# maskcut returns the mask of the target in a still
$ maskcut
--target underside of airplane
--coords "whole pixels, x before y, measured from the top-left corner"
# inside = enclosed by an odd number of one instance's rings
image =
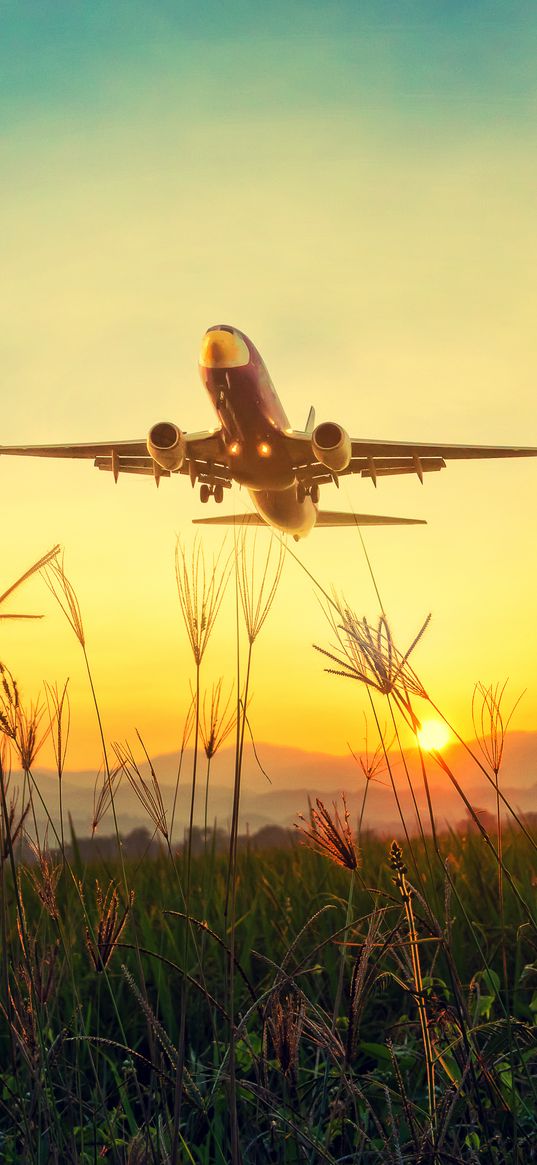
[[[175,474],[188,476],[193,487],[198,486],[202,504],[212,500],[221,503],[234,482],[246,487],[255,508],[249,515],[215,515],[194,520],[200,524],[227,525],[268,525],[299,539],[317,527],[423,524],[417,519],[325,511],[318,509],[321,487],[353,473],[376,484],[381,477],[415,473],[423,484],[425,474],[442,470],[448,460],[528,457],[537,455],[537,448],[518,446],[487,446],[397,442],[351,438],[339,423],[329,421],[316,425],[313,408],[303,431],[292,430],[259,352],[245,334],[228,325],[216,325],[204,334],[198,369],[219,421],[215,430],[186,434],[174,422],[162,421],[152,426],[147,437],[130,441],[108,441],[73,444],[0,446],[0,455],[91,459],[99,470],[110,472],[116,482],[122,473],[150,476],[158,486],[161,479]]]

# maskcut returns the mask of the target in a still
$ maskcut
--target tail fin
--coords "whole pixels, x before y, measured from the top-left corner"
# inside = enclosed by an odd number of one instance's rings
[[[308,435],[312,433],[315,425],[315,409],[312,405],[309,411],[308,416],[305,427],[305,431]]]

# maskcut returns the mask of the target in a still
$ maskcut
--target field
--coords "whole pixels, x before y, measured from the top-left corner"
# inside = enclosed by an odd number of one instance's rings
[[[379,736],[374,754],[362,758],[364,798],[360,820],[351,822],[343,799],[334,805],[313,804],[288,848],[260,850],[239,834],[240,781],[255,646],[278,586],[284,552],[280,547],[255,564],[244,540],[231,558],[207,567],[199,545],[189,557],[179,547],[176,566],[179,597],[193,657],[194,695],[182,743],[195,742],[191,815],[180,847],[173,806],[163,805],[155,772],[103,741],[104,777],[96,802],[95,829],[121,778],[134,786],[161,847],[159,858],[126,859],[116,830],[117,858],[97,866],[85,863],[61,805],[67,701],[64,689],[49,692],[50,725],[58,763],[59,819],[50,813],[48,833],[35,830],[37,808],[46,814],[32,770],[45,723],[39,710],[22,707],[15,679],[3,663],[0,717],[5,742],[1,771],[1,820],[0,1159],[8,1163],[80,1162],[228,1164],[323,1162],[523,1165],[537,1159],[535,1012],[537,1008],[535,897],[537,862],[531,821],[520,818],[501,793],[502,750],[509,719],[502,688],[476,690],[477,763],[496,789],[497,819],[484,820],[470,803],[440,753],[420,754],[426,790],[430,766],[439,765],[458,791],[469,822],[467,832],[438,832],[432,803],[416,834],[402,818],[397,838],[380,838],[367,831],[367,788],[380,771],[391,781],[389,747],[380,723],[388,710],[395,735],[402,722],[419,732],[413,699],[426,694],[409,660],[413,649],[398,651],[384,616],[374,628],[333,597],[324,596],[338,649],[331,649],[326,665],[366,686]],[[224,709],[220,687],[203,700],[203,657],[227,582],[234,574],[244,619],[246,648],[237,703]],[[214,832],[194,830],[194,798],[204,799],[213,754],[231,733],[235,738],[233,813],[226,853],[216,848]],[[55,555],[39,565],[73,628],[92,678],[81,612],[73,589]],[[20,861],[24,835],[32,848],[32,861]],[[9,750],[23,773],[9,775]]]

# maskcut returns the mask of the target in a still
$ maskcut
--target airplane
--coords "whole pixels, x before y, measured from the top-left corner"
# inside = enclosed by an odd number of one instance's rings
[[[116,483],[121,472],[151,476],[158,486],[160,479],[177,473],[189,476],[193,488],[198,482],[201,502],[221,502],[234,481],[247,489],[256,511],[252,513],[195,519],[195,524],[270,526],[299,540],[319,527],[425,524],[418,519],[319,510],[320,486],[334,482],[338,487],[340,477],[354,473],[371,480],[376,487],[379,477],[415,473],[423,484],[424,474],[442,470],[448,460],[537,456],[537,448],[440,444],[352,439],[338,422],[326,421],[316,425],[314,409],[310,410],[304,431],[292,430],[264,362],[251,340],[235,327],[223,324],[210,327],[203,337],[199,363],[200,375],[220,423],[214,430],[186,434],[174,423],[164,420],[153,425],[146,439],[75,444],[0,446],[0,456],[26,456],[93,459],[97,469],[111,472]]]

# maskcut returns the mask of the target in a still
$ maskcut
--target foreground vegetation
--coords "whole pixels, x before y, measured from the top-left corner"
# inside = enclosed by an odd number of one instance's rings
[[[534,940],[519,902],[507,891],[503,925],[496,902],[494,866],[478,833],[441,838],[445,875],[438,861],[431,867],[422,842],[412,841],[420,878],[411,902],[416,939],[413,945],[406,910],[384,842],[369,835],[364,840],[362,866],[356,873],[302,847],[262,853],[243,851],[238,855],[234,1045],[241,1152],[245,1161],[415,1161],[532,1161],[535,1132],[535,1042],[532,1027],[537,1000]],[[130,899],[109,886],[124,884],[120,865],[106,869],[78,865],[76,853],[70,868],[35,866],[19,872],[19,926],[13,887],[6,876],[4,920],[1,1143],[3,1161],[93,1161],[104,1155],[115,1162],[167,1161],[178,1065],[186,929],[180,889],[186,878],[186,852],[172,864],[168,854],[124,868]],[[192,862],[192,934],[187,965],[188,999],[180,1160],[203,1162],[228,1161],[230,1015],[228,1009],[228,937],[224,926],[227,862],[209,848],[206,856]],[[535,867],[529,845],[520,833],[510,832],[505,840],[511,871],[530,900]],[[427,1069],[417,1004],[422,998],[434,1064],[435,1132],[430,1132]],[[418,998],[414,951],[422,969]],[[504,982],[504,954],[510,977]]]
[[[460,795],[470,823],[466,834],[439,833],[430,797],[428,818],[411,831],[402,815],[397,839],[380,839],[367,831],[367,789],[380,772],[392,782],[389,743],[380,727],[380,708],[389,713],[396,741],[403,723],[418,732],[414,698],[430,699],[409,662],[410,653],[397,651],[384,615],[374,629],[327,595],[335,646],[323,650],[331,669],[366,686],[378,735],[375,751],[360,758],[364,795],[359,821],[351,823],[345,805],[313,805],[291,848],[261,851],[238,844],[242,756],[255,642],[275,597],[284,551],[268,557],[257,577],[242,543],[231,560],[208,571],[198,549],[191,560],[178,551],[178,590],[194,661],[194,695],[179,757],[178,782],[187,741],[193,740],[192,802],[184,846],[174,843],[175,806],[164,806],[152,765],[139,767],[131,750],[103,745],[104,776],[95,800],[94,829],[113,802],[119,780],[131,780],[160,844],[160,855],[128,861],[116,832],[117,858],[87,865],[64,817],[61,792],[68,724],[67,690],[48,689],[48,729],[53,735],[58,769],[59,819],[42,803],[32,769],[43,734],[43,710],[23,707],[15,680],[1,664],[0,724],[4,739],[0,776],[1,955],[0,964],[0,1159],[8,1163],[94,1163],[104,1158],[120,1165],[335,1162],[442,1165],[457,1162],[524,1165],[537,1159],[537,1058],[536,845],[529,820],[522,820],[501,794],[501,768],[505,731],[504,688],[480,688],[475,693],[476,763],[496,790],[497,820],[488,822],[473,808],[441,755],[421,756],[421,772],[408,775],[410,789],[419,778],[429,796],[428,764],[439,764]],[[224,702],[221,683],[202,694],[202,659],[233,566],[246,625],[246,657],[236,684],[237,700]],[[228,851],[224,855],[207,827],[201,854],[194,842],[194,799],[206,799],[212,756],[232,731],[236,739],[233,805]],[[80,643],[93,689],[82,618],[73,589],[53,556],[42,568]],[[23,770],[18,789],[9,774],[8,746]],[[23,840],[34,848],[31,864],[20,861]],[[49,816],[47,832],[39,834],[36,811]]]

